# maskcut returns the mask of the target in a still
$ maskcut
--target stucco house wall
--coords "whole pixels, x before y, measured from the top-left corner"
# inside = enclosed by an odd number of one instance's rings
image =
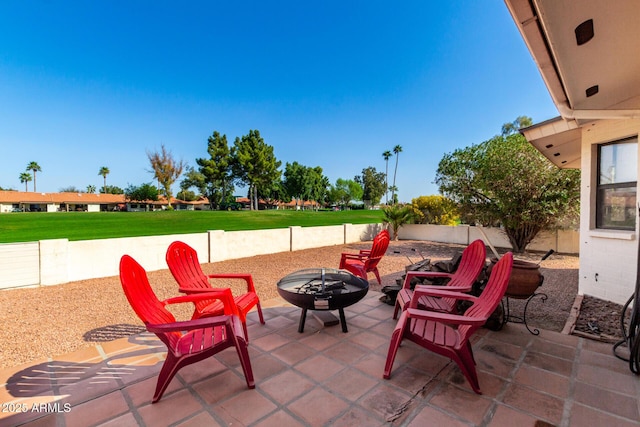
[[[635,289],[638,245],[638,222],[635,231],[595,229],[597,169],[597,145],[639,135],[640,131],[640,120],[634,118],[628,120],[598,120],[582,127],[581,164],[582,175],[581,186],[580,259],[579,293],[593,296],[621,304],[625,303]],[[636,163],[640,166],[640,158]]]

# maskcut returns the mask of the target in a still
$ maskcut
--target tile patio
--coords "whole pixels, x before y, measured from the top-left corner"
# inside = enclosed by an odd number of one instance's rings
[[[455,364],[405,341],[399,351],[390,381],[381,378],[390,335],[395,323],[391,318],[393,307],[378,302],[379,294],[371,291],[364,300],[345,310],[349,332],[342,333],[340,326],[324,327],[309,314],[303,334],[297,332],[300,310],[279,300],[271,301],[265,311],[266,325],[259,325],[255,311],[250,314],[249,327],[251,360],[256,381],[256,390],[247,390],[235,351],[227,349],[215,357],[181,369],[158,404],[151,405],[150,401],[164,354],[163,347],[153,334],[143,333],[107,342],[69,354],[0,371],[0,426],[227,426],[449,426],[640,426],[640,379],[629,371],[627,364],[612,355],[611,345],[543,330],[538,337],[531,335],[520,325],[508,323],[502,331],[481,330],[475,335],[474,348],[483,395],[473,393]]]

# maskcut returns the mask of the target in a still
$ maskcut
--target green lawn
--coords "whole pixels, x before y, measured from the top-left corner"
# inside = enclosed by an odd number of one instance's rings
[[[50,239],[65,238],[72,240],[87,240],[108,238],[205,232],[209,230],[223,230],[227,231],[284,228],[291,226],[313,226],[336,225],[347,223],[361,224],[382,222],[382,211],[365,210],[345,211],[295,211],[271,210],[269,211],[213,211],[110,212],[91,213],[85,212],[26,213],[16,213],[0,214],[0,243],[26,242]]]

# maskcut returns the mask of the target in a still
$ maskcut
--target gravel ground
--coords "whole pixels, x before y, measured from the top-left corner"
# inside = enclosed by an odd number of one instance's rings
[[[0,368],[14,366],[74,351],[92,344],[145,330],[131,309],[122,291],[118,276],[69,283],[56,286],[7,290],[0,292],[0,320],[5,327],[0,328]],[[370,243],[364,242],[244,258],[202,265],[205,273],[251,273],[261,300],[266,301],[277,296],[276,284],[279,279],[290,272],[315,266],[338,267],[341,252],[357,252],[358,248],[370,248]],[[567,319],[577,292],[578,257],[555,254],[541,263],[541,272],[546,277],[540,291],[547,293],[548,299],[544,302],[533,299],[528,311],[530,325],[550,330],[561,331]],[[404,273],[405,266],[421,259],[421,255],[434,261],[447,260],[463,250],[464,246],[421,241],[393,241],[379,266],[383,281],[382,286],[394,284]],[[151,284],[160,299],[177,295],[177,286],[168,269],[148,273]],[[173,311],[177,318],[186,319],[192,313],[188,306]],[[543,254],[524,254],[516,258],[538,262]],[[516,314],[524,302],[516,300],[511,305],[512,314]],[[379,291],[381,287],[371,274],[371,290]],[[235,294],[242,289],[233,283],[228,283]]]

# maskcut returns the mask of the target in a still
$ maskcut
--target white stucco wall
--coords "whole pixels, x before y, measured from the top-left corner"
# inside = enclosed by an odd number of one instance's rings
[[[220,230],[210,231],[210,258],[209,262],[215,262],[229,259],[289,251],[291,246],[290,230],[286,228],[282,229],[257,230],[253,231],[235,231],[227,232]]]
[[[635,136],[640,133],[640,120],[602,120],[583,126],[582,136],[581,167],[582,172],[581,191],[580,254],[579,293],[589,295],[622,304],[630,297],[635,288],[638,246],[638,220],[635,231],[599,230],[595,228],[595,213],[597,174],[597,145]]]
[[[125,254],[131,255],[135,259],[148,271],[167,269],[165,258],[166,250],[170,243],[176,240],[181,240],[193,247],[198,252],[198,256],[201,262],[207,262],[208,254],[208,233],[197,233],[195,234],[186,234],[159,236],[138,237],[69,242],[68,259],[69,270],[68,275],[68,281],[74,281],[100,277],[117,276],[119,272],[119,266],[120,258]]]

